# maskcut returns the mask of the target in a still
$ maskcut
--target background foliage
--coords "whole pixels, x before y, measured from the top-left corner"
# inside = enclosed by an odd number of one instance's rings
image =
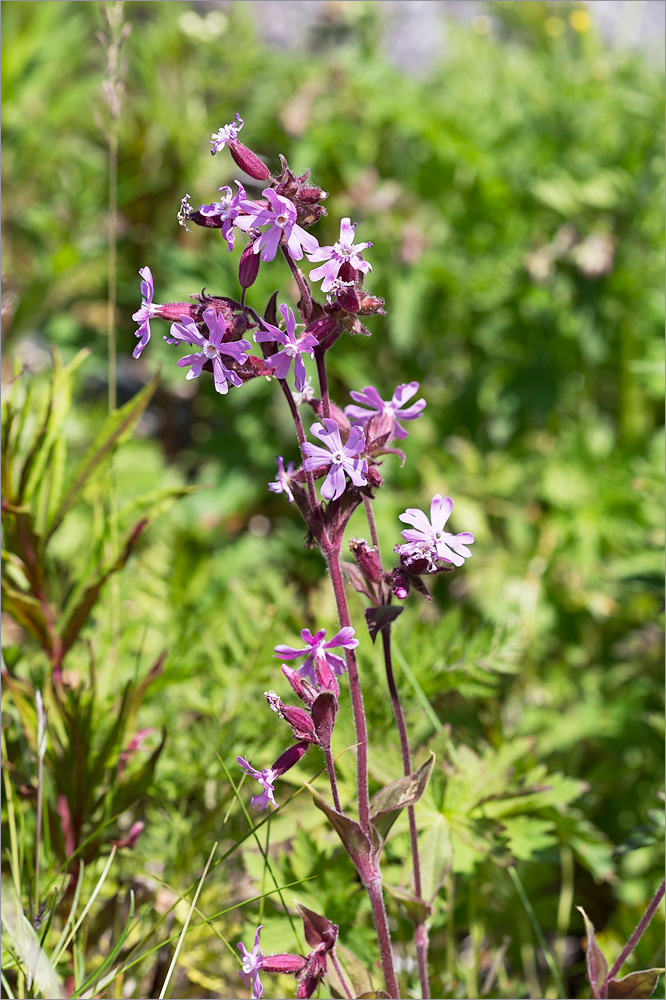
[[[387,317],[372,320],[373,337],[339,340],[331,359],[334,395],[344,405],[349,389],[374,384],[382,394],[416,378],[429,407],[410,432],[404,469],[391,459],[375,508],[385,551],[399,540],[397,514],[441,491],[455,498],[455,529],[475,531],[474,558],[436,586],[433,606],[412,602],[396,627],[397,658],[417,762],[434,749],[439,769],[419,810],[436,908],[432,931],[435,995],[557,996],[534,926],[542,929],[570,996],[583,996],[582,922],[571,903],[584,905],[612,962],[658,884],[662,850],[662,585],[663,73],[635,53],[603,50],[578,4],[496,3],[470,27],[450,27],[447,56],[418,79],[403,75],[381,56],[385,4],[323,4],[305,52],[272,51],[260,43],[249,4],[128,3],[127,78],[120,122],[118,287],[119,394],[126,403],[163,367],[159,387],[127,433],[112,435],[113,474],[100,459],[80,486],[44,555],[46,602],[62,635],[87,583],[117,570],[95,595],[65,657],[63,697],[50,684],[54,655],[19,597],[5,602],[4,812],[13,847],[3,869],[33,917],[37,766],[34,694],[41,688],[50,711],[40,900],[59,890],[47,942],[76,907],[68,871],[79,880],[79,911],[102,875],[111,847],[140,819],[146,827],[133,848],[118,848],[88,917],[55,964],[71,991],[119,961],[123,970],[105,996],[157,996],[187,905],[181,897],[198,881],[215,840],[220,843],[182,947],[171,996],[244,996],[227,942],[249,941],[262,921],[266,951],[298,948],[287,910],[294,898],[340,924],[342,941],[372,970],[377,956],[351,868],[298,782],[319,770],[313,756],[282,782],[281,802],[296,794],[258,834],[271,859],[268,869],[226,772],[237,752],[268,765],[288,739],[263,703],[263,690],[280,685],[271,647],[294,640],[303,624],[333,627],[336,617],[317,553],[304,551],[298,516],[267,489],[276,452],[295,459],[288,418],[271,386],[254,382],[220,401],[209,384],[186,383],[156,339],[138,363],[131,359],[139,266],[151,265],[158,301],[179,300],[201,289],[235,295],[237,258],[215,234],[179,230],[174,215],[186,190],[199,205],[239,173],[229,157],[208,155],[207,136],[239,111],[247,122],[242,138],[276,167],[279,151],[332,194],[316,236],[332,243],[342,214],[359,221],[358,238],[373,240],[370,290],[387,298]],[[103,25],[97,3],[3,3],[3,264],[6,308],[3,383],[17,358],[30,364],[11,389],[15,434],[5,439],[16,487],[25,467],[24,510],[8,511],[7,587],[33,593],[20,565],[20,523],[44,533],[105,419],[108,177],[102,89],[106,56],[94,33]],[[360,636],[376,785],[398,776],[397,742],[375,650]],[[74,808],[73,762],[86,763],[77,859],[70,861],[62,797]],[[390,903],[406,988],[415,983],[407,915],[397,898]],[[388,884],[405,884],[406,831],[396,824],[385,869]],[[287,273],[264,265],[250,300],[259,309],[277,286],[294,298]],[[660,930],[654,927],[640,943],[633,968],[660,964]],[[126,569],[114,563],[140,517],[154,522],[134,540]],[[353,773],[342,754],[342,794],[353,797]],[[133,735],[148,730],[132,759],[121,758]],[[341,717],[336,750],[354,742]],[[294,881],[282,896],[244,903]],[[50,391],[51,350],[61,355]],[[126,930],[113,962],[101,964]]]

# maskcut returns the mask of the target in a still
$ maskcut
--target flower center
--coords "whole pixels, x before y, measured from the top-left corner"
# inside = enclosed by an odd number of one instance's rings
[[[220,357],[220,351],[213,344],[207,343],[202,349],[202,350],[206,357],[210,360]]]
[[[341,452],[339,452],[333,455],[333,462],[336,464],[341,464],[343,461],[343,456]]]
[[[284,214],[279,214],[276,218],[275,222],[278,227],[283,228],[287,225],[288,221],[288,217]]]

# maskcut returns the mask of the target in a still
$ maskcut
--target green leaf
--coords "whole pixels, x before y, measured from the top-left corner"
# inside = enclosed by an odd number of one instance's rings
[[[1,582],[3,598],[3,609],[11,615],[17,622],[26,628],[47,653],[51,653],[53,649],[53,643],[48,624],[43,611],[42,606],[36,598],[17,589],[9,584],[4,577]]]
[[[432,752],[429,759],[414,774],[398,779],[386,786],[373,796],[371,804],[371,822],[383,841],[402,810],[407,807],[415,804],[424,794],[435,760],[435,756]]]
[[[421,881],[423,894],[425,899],[432,900],[437,896],[452,864],[452,848],[450,832],[446,818],[441,814],[435,816],[433,821],[422,836],[420,842]]]
[[[122,407],[112,413],[107,417],[92,444],[83,457],[57,509],[53,515],[48,526],[46,542],[57,529],[65,516],[77,500],[83,488],[91,477],[110,457],[117,446],[129,437],[140,417],[148,405],[158,385],[160,376],[159,371],[146,386]]]
[[[82,594],[72,609],[65,618],[61,633],[62,651],[63,655],[69,650],[81,630],[105,583],[111,575],[121,570],[125,565],[137,541],[148,523],[147,518],[135,525],[119,554],[111,564],[95,576],[91,581],[84,585]]]
[[[624,998],[634,998],[638,1000],[651,997],[658,983],[660,977],[666,970],[662,968],[653,968],[653,969],[637,971],[629,974],[622,978],[609,981],[608,986],[608,1000],[624,1000]]]

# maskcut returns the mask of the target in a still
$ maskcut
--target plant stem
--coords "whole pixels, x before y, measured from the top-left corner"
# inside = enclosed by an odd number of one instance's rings
[[[40,855],[42,828],[43,806],[43,756],[40,752],[38,759],[37,809],[37,818],[35,860],[35,894],[34,917],[35,923],[39,917],[40,904]]]
[[[329,956],[335,969],[341,984],[347,996],[348,1000],[353,1000],[354,996],[355,995],[344,974],[340,965],[335,949],[334,947],[329,954]]]
[[[306,325],[312,319],[313,303],[311,292],[308,284],[304,276],[295,263],[290,255],[286,245],[282,244],[281,249],[299,289],[301,296],[301,308]]]
[[[369,836],[370,824],[367,748],[367,730],[360,682],[356,660],[353,649],[346,649],[345,651],[358,752],[357,759],[357,792],[360,824],[365,834]],[[337,607],[339,621],[341,627],[350,627],[351,623],[348,608],[340,564],[340,548],[325,549],[324,554],[327,562]]]
[[[664,896],[666,884],[666,879],[661,884],[632,935],[606,977],[606,983],[610,982],[617,974],[628,957],[632,952],[645,931],[656,911],[661,901]]]
[[[323,418],[330,418],[330,399],[327,380],[327,376],[325,364],[325,356],[319,349],[315,349],[315,356],[317,367],[322,402]]]
[[[290,409],[295,426],[300,447],[305,443],[306,439],[299,411],[287,382],[283,379],[277,379],[280,385],[284,394]],[[306,471],[306,480],[310,504],[313,510],[316,509],[317,503],[313,473]]]
[[[392,662],[390,625],[381,631],[387,680],[400,741],[404,774],[408,777],[412,772],[412,764],[404,714],[395,682]],[[424,1000],[429,1000],[431,995],[428,971],[428,931],[427,924],[424,920],[415,925],[415,940],[421,987]],[[418,843],[418,836],[414,806],[408,806],[408,815],[413,866],[415,895],[420,899],[422,898],[422,889]]]
[[[377,879],[365,885],[372,907],[375,926],[376,927],[385,981],[386,989],[390,997],[399,1000],[400,994],[395,971],[387,917],[381,887],[381,879]]]
[[[373,512],[372,509],[372,503],[369,497],[364,494],[363,499],[367,519],[370,530],[373,547],[374,547],[381,562],[380,546]]]
[[[326,747],[324,751],[326,766],[331,786],[331,790],[335,808],[337,812],[342,813],[338,790],[333,757],[330,747]]]

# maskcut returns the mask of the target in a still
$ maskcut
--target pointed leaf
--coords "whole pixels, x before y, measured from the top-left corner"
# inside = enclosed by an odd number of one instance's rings
[[[350,584],[357,592],[361,593],[369,599],[375,602],[376,596],[371,593],[368,582],[358,566],[354,563],[346,561],[341,561],[341,568],[344,575]]]
[[[67,617],[61,635],[63,656],[70,648],[84,625],[90,611],[94,606],[105,583],[110,576],[123,568],[135,544],[148,523],[148,519],[143,519],[133,529],[116,559],[105,569],[86,584],[81,595]]]
[[[658,983],[660,977],[666,970],[663,967],[633,972],[620,979],[611,980],[608,984],[608,1000],[624,1000],[624,998],[635,998],[639,1000],[651,997]]]
[[[358,869],[362,879],[369,881],[378,875],[371,862],[371,847],[359,823],[333,809],[315,790],[308,785],[313,797],[315,805],[325,814],[336,831],[352,860]]]
[[[117,445],[128,438],[142,414],[147,407],[158,385],[160,376],[159,371],[146,386],[122,407],[109,414],[80,463],[60,503],[51,520],[48,528],[47,539],[51,537],[78,498],[83,488],[94,472],[109,459]]]
[[[422,891],[425,898],[433,901],[439,892],[450,870],[452,864],[453,854],[449,827],[445,816],[440,814],[435,816],[434,820],[420,840],[420,862]]]
[[[17,623],[24,626],[47,653],[52,653],[53,645],[48,625],[40,602],[35,598],[13,587],[3,578],[2,583],[3,609],[15,619]]]
[[[416,926],[423,924],[427,921],[432,914],[432,906],[425,900],[418,897],[413,893],[398,886],[393,886],[384,881],[383,887],[388,893],[404,905],[411,921]]]
[[[394,605],[388,606],[384,605],[378,607],[366,608],[364,613],[370,636],[373,643],[375,642],[378,632],[388,627],[403,611],[403,607]]]
[[[604,995],[604,989],[608,968],[606,961],[596,942],[594,927],[582,907],[577,907],[585,922],[587,942],[585,947],[588,978],[591,985],[594,997],[600,997]]]
[[[381,789],[373,798],[371,804],[371,821],[383,841],[404,807],[412,805],[421,798],[426,788],[435,760],[435,755],[431,753],[430,757],[415,774],[398,779]]]

